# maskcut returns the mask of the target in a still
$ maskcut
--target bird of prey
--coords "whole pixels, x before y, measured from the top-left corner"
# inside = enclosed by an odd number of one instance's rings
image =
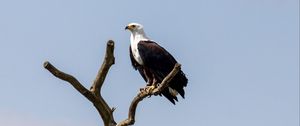
[[[157,87],[160,82],[170,73],[177,62],[173,56],[165,49],[159,45],[154,41],[147,37],[145,33],[142,25],[137,23],[129,23],[125,28],[125,30],[129,30],[131,32],[130,41],[130,45],[129,49],[131,62],[134,69],[139,71],[144,80],[147,82],[147,86],[151,86],[153,88]],[[163,90],[160,95],[162,94],[164,96],[171,102],[175,105],[175,101],[178,101],[177,97],[178,93],[184,98],[185,92],[183,88],[187,86],[188,80],[182,70],[180,70],[171,81],[168,87]]]

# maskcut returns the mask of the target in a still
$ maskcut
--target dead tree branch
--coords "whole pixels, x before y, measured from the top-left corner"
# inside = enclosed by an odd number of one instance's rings
[[[114,42],[110,39],[107,43],[105,58],[102,65],[90,90],[86,89],[76,78],[59,70],[53,66],[50,62],[46,61],[44,64],[44,68],[48,70],[50,72],[56,77],[63,80],[68,82],[79,92],[83,95],[90,101],[91,101],[97,110],[101,117],[105,126],[115,126],[116,122],[114,121],[113,114],[114,108],[111,109],[101,95],[101,88],[109,69],[114,63],[114,59],[115,59],[113,54],[114,48]]]
[[[84,96],[91,102],[92,102],[94,106],[97,110],[101,117],[105,126],[124,126],[133,125],[135,122],[135,116],[136,110],[138,103],[148,96],[160,94],[165,88],[169,86],[169,83],[172,79],[177,73],[180,69],[181,65],[177,63],[174,67],[172,71],[166,76],[158,87],[151,91],[142,91],[138,93],[131,103],[128,114],[128,118],[117,124],[114,119],[113,114],[113,110],[114,112],[115,108],[111,108],[106,102],[101,95],[101,87],[102,87],[107,74],[110,68],[114,63],[115,62],[114,53],[114,43],[111,39],[107,43],[105,57],[100,69],[89,91],[87,88],[86,88],[74,77],[73,76],[63,72],[54,67],[50,62],[46,61],[44,64],[44,68],[48,70],[50,72],[56,77],[63,80],[68,82],[79,92]]]

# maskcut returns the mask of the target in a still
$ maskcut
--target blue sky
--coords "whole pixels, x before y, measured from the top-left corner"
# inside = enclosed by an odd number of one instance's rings
[[[215,0],[190,0],[178,2],[168,0],[162,1],[156,0],[146,1],[134,0],[130,1],[74,0],[11,0],[7,1],[1,0],[0,5],[0,86],[0,125],[7,126],[89,126],[102,125],[97,112],[91,104],[68,84],[54,77],[42,67],[43,62],[47,60],[62,70],[75,76],[88,88],[92,82],[102,62],[106,40],[114,39],[116,46],[115,53],[116,63],[111,69],[106,79],[102,94],[110,105],[116,107],[115,116],[116,121],[120,121],[126,118],[129,105],[132,99],[137,93],[139,88],[144,86],[144,82],[138,73],[131,68],[128,51],[130,33],[123,28],[130,22],[137,22],[143,24],[147,35],[164,47],[182,64],[182,68],[190,80],[186,89],[186,99],[180,99],[176,107],[162,97],[155,97],[143,100],[137,109],[136,126],[168,125],[179,126],[188,125],[211,126],[299,126],[299,0],[229,0],[225,1]]]

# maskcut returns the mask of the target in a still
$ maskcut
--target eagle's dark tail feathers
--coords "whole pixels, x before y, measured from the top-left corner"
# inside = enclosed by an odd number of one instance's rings
[[[174,89],[175,90],[184,98],[185,98],[185,94],[184,87],[186,87],[188,82],[188,80],[183,72],[180,70],[171,81],[170,84],[170,88]],[[178,101],[177,97],[173,95],[172,94],[167,87],[162,93],[167,99],[175,105],[175,101]]]

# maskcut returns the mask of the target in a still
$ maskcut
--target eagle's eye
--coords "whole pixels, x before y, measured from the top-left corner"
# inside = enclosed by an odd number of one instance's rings
[[[132,25],[132,28],[135,28],[136,26],[137,25]]]

